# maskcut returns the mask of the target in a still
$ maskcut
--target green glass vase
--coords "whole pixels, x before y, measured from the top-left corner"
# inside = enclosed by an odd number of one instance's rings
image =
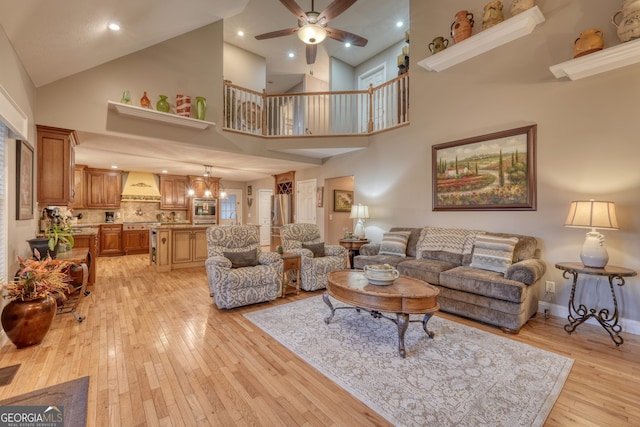
[[[196,118],[200,120],[204,120],[205,119],[206,109],[207,108],[206,103],[206,98],[198,96],[197,98],[196,96],[196,101],[195,105],[196,109],[195,114],[196,112]]]
[[[163,95],[159,95],[160,99],[157,103],[156,106],[157,111],[159,111],[169,113],[170,111],[170,105],[168,101],[167,100],[167,96]]]

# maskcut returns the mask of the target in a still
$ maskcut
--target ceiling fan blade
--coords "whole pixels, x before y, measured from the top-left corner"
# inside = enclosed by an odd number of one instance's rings
[[[281,3],[289,10],[300,20],[306,23],[308,22],[308,18],[305,11],[293,0],[280,0]]]
[[[325,24],[336,17],[342,13],[354,4],[358,0],[335,0],[327,6],[318,16],[318,21],[321,22],[324,20]]]
[[[315,44],[307,44],[306,47],[306,61],[308,65],[311,65],[315,63],[317,52],[317,45]]]
[[[368,40],[362,37],[352,33],[343,30],[332,28],[324,28],[327,32],[327,37],[328,37],[341,42],[348,42],[355,46],[364,47],[368,42]]]
[[[299,29],[298,27],[294,28],[284,29],[257,35],[256,34],[255,39],[260,40],[273,38],[291,35],[296,33]]]

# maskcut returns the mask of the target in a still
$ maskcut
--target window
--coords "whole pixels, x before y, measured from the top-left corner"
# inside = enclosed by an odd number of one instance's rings
[[[237,218],[237,213],[236,208],[237,204],[236,195],[234,194],[228,194],[226,198],[220,200],[221,204],[221,220],[228,220],[235,221]]]

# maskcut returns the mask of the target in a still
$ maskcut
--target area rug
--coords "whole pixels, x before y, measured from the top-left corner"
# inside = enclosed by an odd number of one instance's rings
[[[557,398],[572,367],[573,360],[556,354],[435,316],[428,322],[429,330],[436,334],[432,340],[426,335],[420,322],[410,324],[405,336],[407,355],[404,359],[398,355],[397,325],[386,319],[375,319],[366,311],[338,310],[330,324],[323,322],[331,311],[318,296],[245,314],[248,319],[300,357],[390,422],[399,426],[539,426],[543,424]],[[344,306],[332,299],[335,307]]]
[[[7,412],[7,406],[32,406],[47,407],[46,411],[54,410],[57,412],[63,412],[64,416],[63,423],[64,427],[82,427],[86,426],[89,377],[85,376],[77,379],[16,396],[0,401],[0,406],[3,412]]]

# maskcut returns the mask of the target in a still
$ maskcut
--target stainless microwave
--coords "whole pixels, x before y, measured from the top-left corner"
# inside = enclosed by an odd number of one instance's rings
[[[191,210],[192,224],[217,224],[217,199],[207,198],[193,198],[192,202]]]

